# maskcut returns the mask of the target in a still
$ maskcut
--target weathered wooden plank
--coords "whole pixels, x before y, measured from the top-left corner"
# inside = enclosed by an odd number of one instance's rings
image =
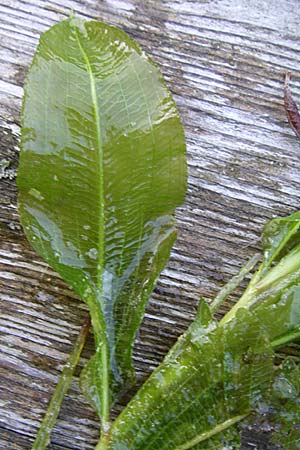
[[[286,69],[293,71],[292,88],[296,96],[300,97],[300,44],[299,27],[300,13],[297,0],[272,0],[266,3],[255,0],[160,1],[122,0],[93,1],[87,0],[45,1],[41,0],[10,0],[0,5],[0,184],[1,247],[0,252],[0,449],[29,449],[62,366],[70,350],[86,311],[57,275],[34,254],[25,240],[18,222],[15,180],[18,154],[20,105],[24,80],[40,33],[73,10],[78,16],[100,19],[121,27],[137,40],[159,65],[176,97],[186,132],[189,162],[189,187],[186,202],[177,212],[179,235],[169,265],[162,275],[152,297],[135,349],[135,361],[140,380],[158,363],[172,343],[192,319],[199,295],[212,298],[219,288],[259,246],[258,237],[264,222],[269,218],[299,209],[300,185],[299,143],[287,125],[282,102],[283,74]],[[52,449],[90,449],[97,440],[97,419],[80,394],[74,381],[53,435]],[[258,441],[248,435],[259,450],[271,448],[261,436]],[[81,362],[86,361],[93,349],[90,341]],[[243,448],[252,449],[253,445],[245,443]]]

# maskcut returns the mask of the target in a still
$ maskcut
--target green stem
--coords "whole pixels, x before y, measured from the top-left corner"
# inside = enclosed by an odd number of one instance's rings
[[[79,360],[80,356],[82,350],[89,332],[90,326],[90,319],[88,315],[82,326],[73,348],[72,352],[69,357],[67,363],[66,363],[60,376],[44,418],[31,450],[44,450],[49,443],[51,433],[59,413],[62,402],[70,386],[74,372]]]
[[[95,450],[108,450],[109,438],[108,434],[102,435],[104,434],[101,434],[101,438],[96,447],[95,446]]]
[[[258,270],[252,278],[246,290],[238,302],[233,307],[223,318],[220,322],[220,324],[224,324],[233,318],[239,308],[247,307],[257,295],[266,291],[271,287],[275,288],[283,279],[283,283],[290,283],[291,279],[290,280],[291,275],[298,276],[297,272],[300,268],[300,246],[298,246],[280,260],[278,264],[273,267],[265,274],[266,267],[264,261],[260,266]],[[283,284],[280,289],[283,289]]]
[[[271,342],[272,347],[274,348],[278,348],[286,345],[298,339],[300,339],[300,330],[294,330],[284,335],[274,339]]]
[[[241,269],[238,274],[233,277],[221,290],[210,305],[210,309],[212,313],[215,313],[221,305],[227,298],[237,287],[244,279],[247,274],[253,269],[258,262],[260,258],[260,254],[255,254]]]
[[[283,258],[280,261],[276,266],[272,267],[269,271],[257,284],[256,288],[259,293],[267,289],[271,286],[277,283],[281,280],[286,278],[291,274],[296,272],[300,267],[300,246],[298,246],[295,248]]]
[[[101,350],[101,358],[102,380],[102,402],[101,429],[101,435],[106,435],[110,427],[110,401],[109,392],[110,394],[109,378],[108,347],[106,342],[103,342]]]
[[[95,341],[97,372],[101,372],[101,382],[97,384],[98,395],[100,399],[100,409],[99,414],[101,418],[101,436],[104,436],[108,431],[110,427],[110,394],[109,359],[109,348],[106,334],[102,332],[105,328],[102,317],[102,311],[93,307],[89,309],[90,311]],[[87,297],[87,303],[93,305],[93,301]]]

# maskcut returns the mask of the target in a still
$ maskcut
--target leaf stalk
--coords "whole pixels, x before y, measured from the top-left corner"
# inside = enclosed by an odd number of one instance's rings
[[[82,326],[79,334],[75,342],[72,352],[69,357],[68,360],[63,369],[51,399],[47,410],[31,450],[44,450],[50,442],[50,436],[58,416],[62,402],[70,386],[74,372],[79,360],[80,356],[88,335],[91,323],[89,315],[85,320]]]

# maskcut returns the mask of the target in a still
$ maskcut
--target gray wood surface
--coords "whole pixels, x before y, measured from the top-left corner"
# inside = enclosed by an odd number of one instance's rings
[[[168,266],[164,271],[153,294],[137,340],[134,358],[140,381],[156,366],[176,338],[187,326],[193,317],[198,298],[202,295],[210,300],[219,289],[260,246],[259,235],[266,219],[300,209],[300,144],[287,124],[283,104],[283,75],[286,69],[292,72],[291,90],[300,102],[300,15],[299,0],[153,0],[149,1],[131,0],[0,0],[0,241],[0,450],[29,449],[57,380],[58,375],[70,351],[86,312],[85,308],[55,273],[32,251],[21,230],[18,219],[15,179],[19,147],[21,97],[24,80],[41,32],[68,15],[72,8],[79,17],[100,19],[121,27],[137,40],[158,64],[175,96],[183,121],[187,138],[189,165],[189,186],[185,204],[177,210],[179,237]],[[65,401],[52,438],[51,449],[92,449],[98,437],[98,420],[80,393],[75,380]],[[264,432],[257,437],[252,430],[244,439],[243,449],[271,449]],[[81,361],[81,367],[93,351],[91,338]]]

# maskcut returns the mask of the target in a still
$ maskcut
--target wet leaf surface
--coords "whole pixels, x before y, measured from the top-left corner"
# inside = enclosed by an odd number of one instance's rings
[[[133,341],[154,283],[167,260],[176,236],[174,209],[183,201],[186,185],[185,139],[175,104],[157,68],[133,40],[120,30],[99,22],[84,22],[74,17],[54,26],[42,35],[26,82],[22,118],[22,146],[18,178],[20,215],[25,232],[34,249],[59,273],[89,306],[95,336],[96,352],[83,374],[82,384],[94,406],[104,421],[108,420],[109,410],[117,392],[134,382],[134,374],[131,358]]]

